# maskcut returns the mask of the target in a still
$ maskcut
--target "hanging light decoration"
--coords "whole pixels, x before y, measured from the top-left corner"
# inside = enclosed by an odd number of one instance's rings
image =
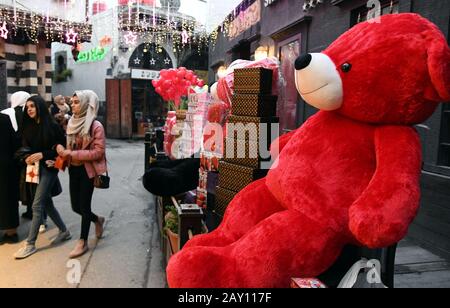
[[[161,2],[161,7],[157,6],[157,1],[149,0],[124,0],[119,2],[118,15],[119,32],[122,32],[122,44],[128,44],[127,37],[130,31],[138,36],[139,40],[148,46],[154,46],[154,50],[159,53],[169,46],[172,48],[174,53],[179,53],[188,48],[198,48],[200,54],[210,45],[210,38],[205,26],[199,24],[196,20],[189,16],[178,13],[179,5],[178,1],[169,1]]]
[[[0,33],[1,37],[5,38],[15,37],[21,33],[26,36],[27,39],[36,44],[37,44],[42,36],[49,42],[67,42],[72,44],[78,41],[89,41],[92,34],[92,25],[85,23],[76,23],[49,16],[51,11],[47,8],[42,15],[36,13],[23,10],[13,7],[0,7]]]
[[[125,36],[126,44],[130,45],[134,45],[136,44],[137,36],[136,34],[131,31],[129,31]]]
[[[73,30],[75,29],[71,28],[68,32],[67,31],[65,35],[66,37],[66,42],[69,43],[76,43],[78,35],[78,33]]]
[[[0,29],[0,37],[4,38],[5,40],[8,39],[8,34],[9,32],[7,28],[6,22],[3,22],[2,28],[1,26]]]

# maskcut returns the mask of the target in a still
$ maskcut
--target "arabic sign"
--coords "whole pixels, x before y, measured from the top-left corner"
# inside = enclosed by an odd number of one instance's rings
[[[132,79],[137,79],[150,80],[159,79],[160,75],[160,73],[159,71],[147,70],[133,69],[132,72]]]
[[[77,63],[82,63],[95,62],[102,61],[105,57],[108,51],[108,48],[102,47],[97,47],[87,51],[81,51],[78,56]]]

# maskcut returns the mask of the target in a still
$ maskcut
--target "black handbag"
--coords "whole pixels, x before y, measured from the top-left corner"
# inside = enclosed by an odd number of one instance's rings
[[[106,175],[100,175],[95,177],[94,180],[94,187],[98,189],[109,189],[110,187],[110,178],[108,173],[108,171]]]

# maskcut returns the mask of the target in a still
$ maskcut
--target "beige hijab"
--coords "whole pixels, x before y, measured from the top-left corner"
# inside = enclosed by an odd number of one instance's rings
[[[77,117],[73,116],[70,120],[68,124],[67,131],[68,146],[72,148],[76,145],[76,142],[79,137],[83,139],[83,142],[91,142],[91,137],[90,133],[92,125],[95,120],[96,119],[99,107],[99,99],[96,93],[90,90],[84,90],[82,91],[76,91],[74,95],[75,95],[79,98],[81,106],[81,114]]]
[[[61,95],[57,95],[54,100],[56,105],[57,106],[61,113],[66,114],[70,111],[70,107],[66,104],[65,97]]]

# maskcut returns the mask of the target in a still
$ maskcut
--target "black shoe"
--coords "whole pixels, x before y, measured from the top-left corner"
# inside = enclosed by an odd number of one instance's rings
[[[3,237],[2,242],[2,244],[15,244],[19,243],[19,239],[18,234],[13,235],[9,235],[5,234]]]
[[[31,212],[26,212],[22,214],[22,218],[29,220],[32,220],[33,216],[33,213]]]

